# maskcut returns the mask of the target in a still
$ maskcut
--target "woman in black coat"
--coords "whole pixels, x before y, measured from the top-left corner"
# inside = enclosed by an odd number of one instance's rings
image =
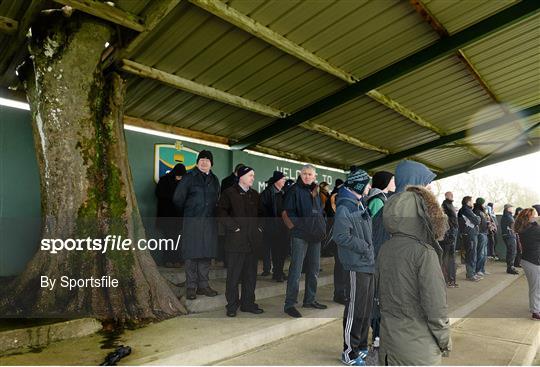
[[[533,320],[540,321],[540,226],[538,222],[538,214],[534,208],[526,208],[521,211],[514,224],[514,231],[519,234],[523,250],[522,255],[522,264],[529,286],[529,305]]]

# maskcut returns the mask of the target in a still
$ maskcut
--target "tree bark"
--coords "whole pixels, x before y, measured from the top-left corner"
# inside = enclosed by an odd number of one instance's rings
[[[35,146],[40,174],[42,225],[42,237],[50,239],[104,238],[108,235],[120,235],[135,242],[146,236],[134,192],[122,122],[125,90],[125,83],[119,75],[114,73],[105,76],[101,67],[101,56],[107,42],[113,37],[113,27],[81,13],[75,13],[69,19],[57,13],[40,19],[32,26],[29,46],[31,61],[22,74],[31,109]],[[0,307],[9,314],[24,316],[93,316],[103,320],[114,320],[121,323],[137,323],[166,318],[185,313],[185,309],[162,278],[149,252],[136,249],[101,252],[85,250],[61,251],[56,254],[38,250],[23,273],[12,284]],[[40,276],[46,276],[60,280],[61,275],[73,278],[100,278],[103,274],[119,280],[119,286],[106,288],[86,287],[69,290],[58,285],[52,291],[40,287]]]

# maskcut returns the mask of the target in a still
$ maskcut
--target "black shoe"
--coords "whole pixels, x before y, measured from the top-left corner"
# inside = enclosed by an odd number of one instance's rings
[[[213,289],[209,286],[205,288],[201,288],[197,289],[196,294],[200,295],[204,295],[208,297],[213,297],[218,295],[218,292]]]
[[[280,275],[275,275],[273,278],[274,281],[279,282],[284,282],[285,280],[285,278],[283,274],[278,274]]]
[[[302,317],[301,313],[294,307],[291,307],[284,310],[284,312],[290,316],[294,318],[298,318]]]
[[[303,304],[303,308],[307,308],[322,309],[327,309],[327,305],[322,304],[316,301],[312,302],[314,303],[308,304]]]
[[[509,274],[518,275],[519,273],[516,269],[512,268],[508,269],[507,268],[507,273]]]
[[[344,298],[340,297],[335,297],[334,296],[333,301],[339,304],[346,305],[348,302],[349,301]]]
[[[236,317],[237,313],[237,311],[235,310],[227,310],[226,315],[229,317]]]
[[[263,271],[261,274],[261,276],[268,276],[272,274],[268,271]]]
[[[192,300],[196,299],[196,289],[194,288],[187,288],[186,291],[186,297],[188,300]]]
[[[247,308],[242,308],[241,306],[240,310],[243,312],[246,312],[256,314],[261,314],[265,311],[257,306],[253,306],[255,307]]]

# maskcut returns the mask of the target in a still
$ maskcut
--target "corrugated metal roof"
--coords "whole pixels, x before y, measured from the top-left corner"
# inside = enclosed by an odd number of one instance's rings
[[[504,103],[508,104],[512,108],[522,109],[539,103],[540,99],[540,14],[508,28],[505,32],[499,32],[465,49],[468,56],[495,94]]]
[[[229,1],[229,5],[326,60],[332,64],[360,78],[364,77],[432,43],[439,38],[407,2],[393,0],[361,1],[266,1],[262,6],[260,1],[238,1]]]
[[[472,123],[481,123],[502,116],[503,111],[499,108],[492,108],[493,101],[456,56],[449,56],[405,76],[380,88],[380,91],[413,111],[426,120],[447,132],[457,131],[471,126]]]
[[[222,91],[290,113],[297,111],[346,87],[345,82],[256,37],[187,1],[181,1],[150,33],[130,59],[140,63]],[[389,0],[366,1],[270,0],[227,0],[226,4],[298,45],[359,78],[368,76],[438,41],[440,37],[407,1]],[[446,133],[472,128],[483,122],[502,116],[504,111],[491,98],[458,58],[453,54],[432,62],[376,89]],[[513,111],[540,104],[540,15],[536,15],[474,43],[462,50],[496,96]],[[126,114],[133,116],[238,140],[270,124],[274,119],[140,77],[128,76]],[[364,95],[315,117],[311,121],[394,153],[437,139],[438,135],[429,129],[422,127],[388,107]],[[262,141],[261,146],[322,160],[339,167],[373,161],[384,155],[299,127],[295,128]],[[444,0],[424,0],[427,7],[449,32],[453,34],[515,3],[511,0],[480,0],[456,2]],[[465,147],[446,147],[422,153],[415,158],[446,170],[479,159]],[[518,123],[486,132],[472,130],[474,135],[458,143],[471,142],[478,153],[487,155],[497,145],[491,141],[515,138],[523,130]],[[116,7],[145,18],[157,2],[118,0]],[[19,2],[0,1],[0,15],[20,19],[29,0]],[[0,85],[7,86],[14,81],[13,75],[2,75]],[[0,34],[0,55],[11,38]],[[540,118],[536,116],[527,120],[526,125]],[[135,31],[124,31],[127,38]],[[529,136],[538,137],[537,130]],[[393,168],[396,162],[384,167]]]
[[[309,103],[343,87],[345,83],[281,51],[193,5],[186,5],[174,9],[178,16],[169,16],[156,32],[163,32],[159,40],[149,38],[139,52],[132,57],[135,61],[184,78],[206,85],[288,112],[293,112]]]
[[[266,141],[260,145],[270,148],[290,152],[307,156],[311,156],[336,162],[338,166],[346,167],[355,164],[368,161],[382,157],[381,154],[354,146],[329,137],[324,135],[315,133],[299,127],[297,127]]]
[[[431,131],[415,124],[411,121],[381,104],[366,96],[363,96],[327,113],[311,121],[325,125],[344,134],[352,136],[369,143],[392,151],[396,151],[407,148],[414,145],[432,140],[438,136]],[[399,139],[392,138],[399,135]],[[384,124],[380,123],[384,120]]]
[[[451,35],[471,25],[517,2],[517,0],[476,0],[460,1],[438,0],[423,0],[424,4],[435,17],[446,29]]]

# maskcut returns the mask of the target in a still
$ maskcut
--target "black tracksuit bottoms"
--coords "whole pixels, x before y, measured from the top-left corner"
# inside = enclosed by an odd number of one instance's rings
[[[366,352],[368,348],[368,334],[370,325],[374,294],[374,275],[369,273],[365,273],[349,271],[348,276],[350,283],[350,297],[349,302],[345,306],[343,322],[344,338],[344,352],[346,355],[346,359],[352,360],[358,357],[360,352]]]
[[[226,293],[227,310],[235,311],[240,307],[244,310],[249,310],[256,307],[255,300],[255,293],[258,261],[255,253],[226,252],[227,266]],[[239,296],[239,285],[241,282],[241,299]]]

